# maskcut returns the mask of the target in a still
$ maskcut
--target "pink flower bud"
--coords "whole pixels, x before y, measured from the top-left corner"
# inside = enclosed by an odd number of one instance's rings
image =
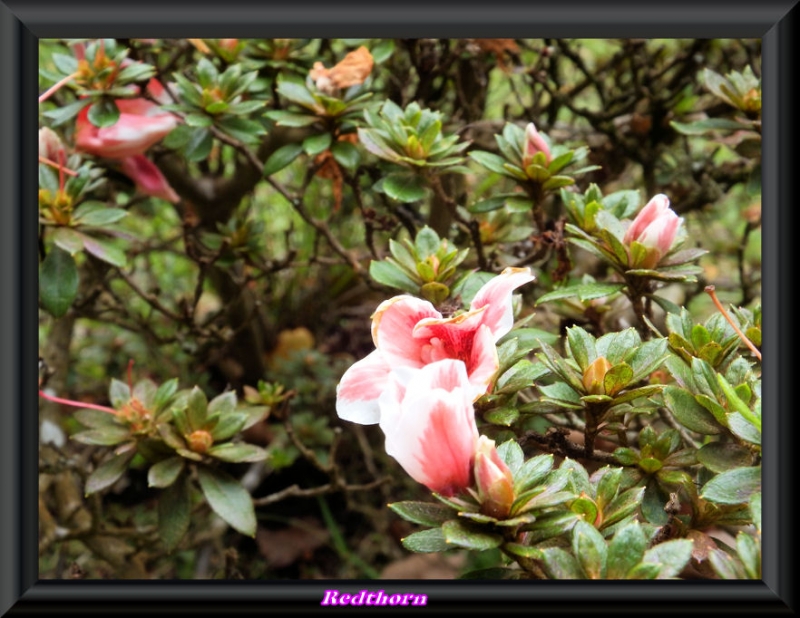
[[[635,267],[652,268],[671,250],[682,220],[669,206],[669,200],[666,195],[660,194],[652,198],[636,217],[624,235],[623,242],[629,246],[635,241],[647,248],[647,256],[640,264],[630,264]]]
[[[546,162],[548,166],[551,161],[551,152],[545,140],[539,133],[533,123],[529,123],[526,128],[525,133],[525,140],[523,156],[523,169],[530,165],[536,153],[540,152],[544,153]]]
[[[123,159],[121,165],[121,171],[134,181],[138,190],[147,195],[164,199],[173,203],[178,202],[180,198],[171,187],[158,168],[149,160],[143,155],[136,155]]]
[[[52,129],[44,127],[39,130],[39,156],[50,161],[57,163],[62,163],[62,159],[66,160],[66,153],[64,145],[58,135]]]
[[[476,448],[474,467],[474,474],[483,513],[501,519],[508,516],[515,497],[512,474],[509,468],[500,457],[496,449],[494,441],[484,436],[480,436]]]

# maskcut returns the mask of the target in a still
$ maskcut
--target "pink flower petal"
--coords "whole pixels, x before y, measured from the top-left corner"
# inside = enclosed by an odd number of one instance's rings
[[[381,427],[386,436],[386,452],[396,459],[411,477],[438,493],[452,495],[468,487],[472,480],[472,464],[478,433],[474,418],[466,369],[463,362],[447,359],[427,365],[416,371],[402,395],[402,401],[398,401],[399,387],[395,386],[381,397]]]
[[[513,323],[512,292],[517,288],[535,279],[529,268],[518,268],[508,267],[495,277],[482,286],[473,299],[470,310],[474,310],[486,307],[482,322],[490,328],[496,341],[511,330]]]
[[[338,416],[344,420],[366,425],[378,423],[381,417],[378,399],[389,384],[390,368],[379,351],[376,350],[347,369],[337,387],[336,409]]]
[[[666,195],[658,194],[652,198],[642,210],[637,215],[626,232],[623,238],[623,242],[628,245],[633,241],[638,240],[645,231],[647,227],[669,209],[669,200]]]
[[[419,322],[426,318],[442,318],[441,314],[427,301],[410,296],[398,296],[381,303],[373,316],[372,333],[376,347],[382,352],[387,362],[393,366],[421,367],[424,363],[421,357],[421,351],[426,342],[412,336],[414,329]]]
[[[136,155],[122,160],[121,167],[121,171],[131,178],[141,192],[147,195],[164,199],[173,203],[177,203],[180,199],[156,165],[143,155]]]

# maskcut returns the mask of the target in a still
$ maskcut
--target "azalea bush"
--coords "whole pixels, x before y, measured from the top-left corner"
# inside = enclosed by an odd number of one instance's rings
[[[41,39],[39,116],[40,576],[44,578],[405,578],[450,576],[495,579],[761,579],[760,43],[756,40],[268,39]]]

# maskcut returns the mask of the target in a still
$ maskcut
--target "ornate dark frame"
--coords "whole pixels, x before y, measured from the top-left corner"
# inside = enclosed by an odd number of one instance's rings
[[[390,3],[248,2],[240,0],[203,4],[160,0],[116,1],[0,0],[0,115],[2,160],[0,190],[0,281],[4,294],[0,309],[0,390],[2,417],[0,439],[0,571],[0,614],[137,613],[156,610],[204,614],[314,611],[328,588],[351,592],[367,588],[428,594],[428,606],[413,608],[418,612],[524,611],[537,615],[619,613],[663,614],[689,610],[712,613],[794,613],[794,521],[789,517],[794,466],[791,341],[796,330],[786,291],[790,285],[794,204],[790,201],[796,132],[793,53],[800,14],[796,0],[768,0],[746,3],[708,0],[626,1],[563,0],[546,4],[501,2],[456,6],[416,0]],[[341,36],[405,37],[523,37],[762,38],[763,47],[763,261],[765,378],[764,385],[763,581],[590,582],[356,581],[38,581],[37,478],[37,279],[35,179],[37,39],[48,37],[324,37]]]

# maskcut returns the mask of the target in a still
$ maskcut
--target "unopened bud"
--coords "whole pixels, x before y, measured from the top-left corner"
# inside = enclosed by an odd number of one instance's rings
[[[474,467],[475,480],[481,504],[481,511],[485,514],[500,519],[507,517],[515,498],[512,475],[510,470],[500,457],[496,449],[494,441],[481,435],[477,443]]]
[[[597,395],[605,394],[604,381],[605,375],[612,366],[610,362],[605,357],[601,356],[591,363],[585,370],[583,376],[583,384],[588,394]]]
[[[187,439],[190,450],[200,454],[205,454],[213,444],[213,438],[209,432],[204,430],[197,430],[190,434]]]

